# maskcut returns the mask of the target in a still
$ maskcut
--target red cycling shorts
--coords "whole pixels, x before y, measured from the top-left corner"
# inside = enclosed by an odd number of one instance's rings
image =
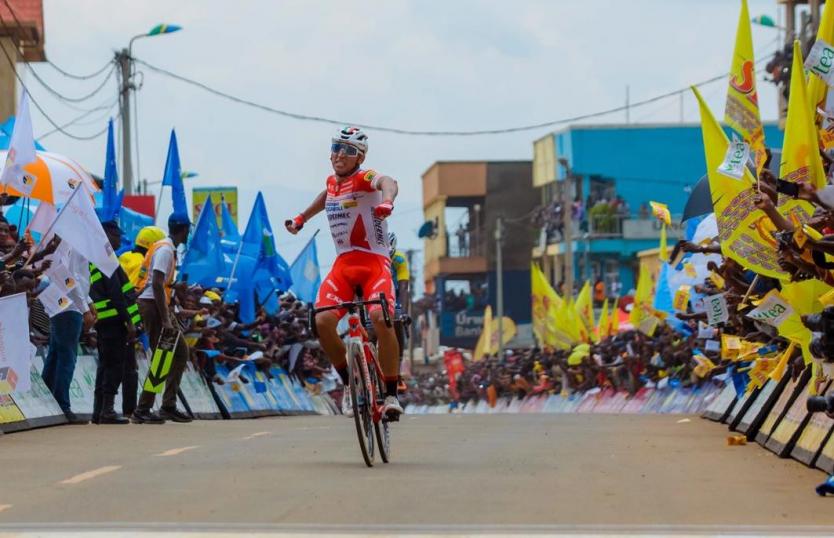
[[[361,288],[365,300],[378,300],[380,292],[384,294],[388,303],[389,312],[393,317],[394,309],[394,288],[390,258],[372,253],[354,250],[339,255],[330,271],[321,284],[315,304],[316,308],[336,305],[341,303],[354,301],[357,287]],[[372,305],[368,307],[368,312],[373,312],[380,309],[381,305]],[[343,309],[333,311],[341,318],[347,311]]]

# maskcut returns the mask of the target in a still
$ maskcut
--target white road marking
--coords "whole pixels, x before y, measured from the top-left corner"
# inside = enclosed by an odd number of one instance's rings
[[[250,435],[242,438],[244,440],[249,440],[254,438],[263,436],[268,435],[272,432],[264,431],[260,431],[262,432],[257,432]]]
[[[76,475],[60,482],[60,484],[76,484],[117,470],[123,467],[119,465],[111,465],[102,467]]]
[[[198,446],[185,446],[187,447],[176,448],[165,451],[156,455],[157,457],[174,456],[193,449],[198,448]]]
[[[8,504],[0,504],[0,512],[2,512],[12,507],[14,505]]]

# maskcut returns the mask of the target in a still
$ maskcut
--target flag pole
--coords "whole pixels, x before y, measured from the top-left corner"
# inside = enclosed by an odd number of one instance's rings
[[[86,188],[83,183],[79,183],[78,187],[76,187],[61,210],[50,225],[46,232],[42,235],[40,240],[24,264],[24,267],[27,267],[36,253],[40,250],[46,239],[50,235],[56,224],[78,192]]]

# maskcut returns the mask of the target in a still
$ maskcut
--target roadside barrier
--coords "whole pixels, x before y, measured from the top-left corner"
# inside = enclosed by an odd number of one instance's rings
[[[308,414],[339,415],[338,407],[327,394],[315,395],[306,390],[302,383],[292,378],[282,368],[272,367],[268,376],[263,372],[252,368],[242,374],[248,382],[236,381],[219,385],[208,382],[198,370],[189,362],[184,370],[178,396],[181,405],[197,419],[215,420],[233,418],[250,418],[266,416]],[[43,359],[40,353],[35,358],[31,367],[31,387],[29,391],[10,394],[0,394],[0,434],[67,423],[66,418],[40,375],[43,368]],[[78,356],[70,391],[70,399],[73,411],[80,417],[88,419],[92,416],[97,360],[95,355],[83,354]],[[139,390],[148,370],[148,360],[142,356],[138,358]],[[114,402],[116,410],[121,411],[122,401],[121,391]],[[218,365],[217,372],[225,378],[229,373],[227,368]],[[159,409],[161,398],[156,398],[155,410]]]

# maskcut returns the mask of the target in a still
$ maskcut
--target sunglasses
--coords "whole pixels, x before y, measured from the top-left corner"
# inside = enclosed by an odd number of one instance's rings
[[[331,146],[331,153],[336,154],[343,152],[348,156],[355,156],[360,153],[359,149],[354,146],[342,143],[333,143]]]

